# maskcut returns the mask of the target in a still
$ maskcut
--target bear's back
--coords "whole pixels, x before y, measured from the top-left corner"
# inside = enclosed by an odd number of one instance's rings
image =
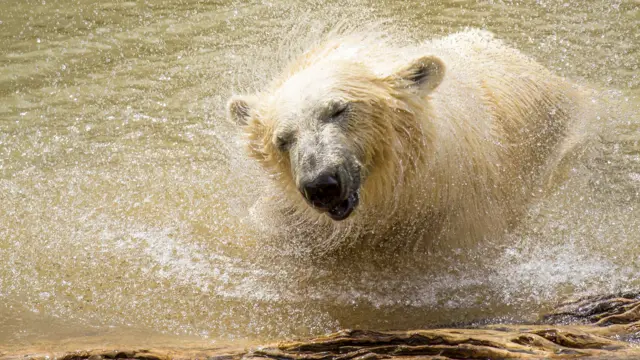
[[[517,50],[509,47],[486,31],[471,30],[422,44],[420,52],[441,58],[446,66],[444,80],[426,100],[432,105],[431,118],[423,119],[436,125],[436,153],[428,171],[436,174],[431,193],[437,194],[438,198],[427,200],[441,205],[447,223],[456,228],[447,231],[468,236],[474,234],[491,233],[491,229],[505,229],[507,225],[521,215],[532,191],[546,175],[544,170],[560,147],[572,120],[571,115],[575,98],[569,84]]]

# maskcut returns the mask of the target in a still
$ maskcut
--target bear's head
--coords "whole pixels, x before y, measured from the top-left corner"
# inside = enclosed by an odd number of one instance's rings
[[[276,81],[268,91],[248,96],[233,96],[228,103],[228,116],[235,122],[244,127],[249,139],[249,151],[281,185],[287,196],[299,203],[295,206],[309,206],[337,221],[348,218],[357,207],[374,207],[380,202],[392,200],[401,186],[428,154],[433,136],[433,126],[429,121],[429,109],[428,94],[440,84],[444,75],[444,65],[440,59],[432,56],[422,56],[406,62],[386,74],[378,74],[364,63],[345,59],[326,59],[290,69],[281,80]]]

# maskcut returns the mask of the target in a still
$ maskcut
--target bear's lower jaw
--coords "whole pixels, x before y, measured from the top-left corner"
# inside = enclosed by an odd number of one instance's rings
[[[350,216],[354,209],[358,206],[359,202],[359,196],[358,192],[353,192],[355,193],[350,194],[347,199],[339,203],[333,207],[328,210],[327,215],[332,219],[336,221],[340,221],[345,219]]]

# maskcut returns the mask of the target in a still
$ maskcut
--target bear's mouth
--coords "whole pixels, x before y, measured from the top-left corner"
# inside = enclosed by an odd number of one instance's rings
[[[344,200],[340,202],[334,206],[328,209],[327,214],[330,218],[336,221],[340,221],[345,219],[350,216],[354,209],[358,206],[359,202],[359,196],[358,192],[353,192]]]

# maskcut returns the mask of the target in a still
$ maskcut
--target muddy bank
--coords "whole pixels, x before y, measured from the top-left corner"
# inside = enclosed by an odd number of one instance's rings
[[[126,349],[98,349],[70,352],[33,352],[26,354],[9,354],[0,352],[0,359],[61,359],[68,360],[137,359],[143,360],[178,359],[302,359],[314,360],[335,359],[391,359],[395,358],[452,359],[559,358],[640,359],[640,292],[628,292],[618,294],[589,297],[563,303],[552,312],[544,316],[539,324],[523,325],[498,324],[463,328],[444,328],[420,330],[382,332],[362,330],[346,330],[313,339],[279,343],[249,349],[226,347],[189,347],[155,348],[133,347]]]

